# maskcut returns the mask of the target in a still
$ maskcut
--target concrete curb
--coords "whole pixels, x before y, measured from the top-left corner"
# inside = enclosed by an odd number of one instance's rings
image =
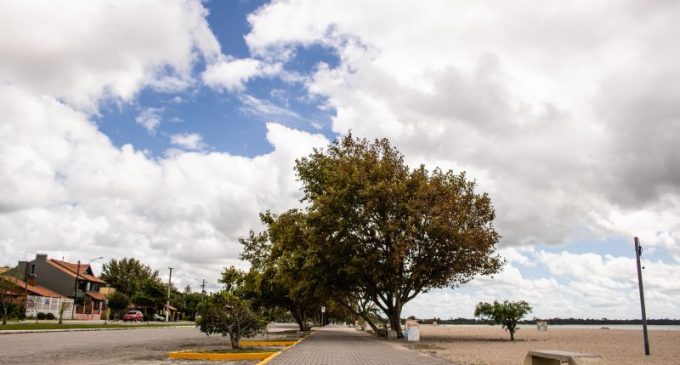
[[[47,333],[70,332],[76,332],[99,331],[108,331],[125,330],[148,329],[156,329],[179,328],[195,328],[195,326],[131,326],[128,328],[119,327],[109,328],[80,328],[58,329],[51,329],[29,330],[0,330],[0,335],[24,334],[39,333]]]

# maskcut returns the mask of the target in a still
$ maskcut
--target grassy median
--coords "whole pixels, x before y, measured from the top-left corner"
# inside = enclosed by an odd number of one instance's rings
[[[105,324],[101,323],[95,324],[86,324],[82,323],[72,324],[66,323],[62,324],[54,323],[13,323],[4,325],[0,325],[0,331],[9,330],[15,330],[19,331],[24,330],[47,330],[70,329],[95,329],[118,328],[132,329],[139,328],[157,327],[178,326],[183,326],[194,327],[196,324],[184,322],[179,323],[149,322],[148,323],[136,324],[127,324],[113,323]]]

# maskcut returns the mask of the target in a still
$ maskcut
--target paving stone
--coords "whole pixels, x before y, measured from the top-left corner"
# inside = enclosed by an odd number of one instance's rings
[[[414,364],[431,365],[439,365],[450,364],[449,362],[416,351],[410,350],[400,344],[377,338],[352,328],[328,326],[314,333],[297,345],[285,351],[268,364],[274,365],[292,364],[307,365],[366,365],[370,364],[399,365],[410,365]]]

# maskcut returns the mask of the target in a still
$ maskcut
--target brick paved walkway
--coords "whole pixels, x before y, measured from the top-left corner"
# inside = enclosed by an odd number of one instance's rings
[[[431,365],[442,365],[451,363],[406,348],[399,343],[386,341],[356,330],[352,328],[328,326],[316,332],[297,345],[285,351],[268,364],[275,365],[287,364],[314,365],[334,365],[379,364],[410,365],[414,364]]]

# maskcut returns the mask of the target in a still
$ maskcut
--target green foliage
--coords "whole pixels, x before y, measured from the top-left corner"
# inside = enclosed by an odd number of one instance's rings
[[[162,306],[167,301],[167,287],[159,281],[151,278],[141,281],[139,288],[130,299],[136,305],[142,307],[148,307],[156,309]]]
[[[14,306],[12,302],[13,298],[13,293],[17,288],[16,281],[14,281],[14,278],[6,273],[0,275],[0,304],[2,304],[2,324],[5,325],[9,316],[11,315]]]
[[[293,209],[277,216],[268,212],[261,214],[260,218],[267,227],[266,231],[259,234],[250,231],[249,237],[240,240],[244,247],[242,258],[251,262],[251,271],[241,278],[241,287],[250,289],[250,293],[255,293],[256,303],[260,306],[272,308],[280,307],[288,309],[302,330],[308,330],[307,319],[311,312],[318,311],[322,303],[324,296],[320,278],[312,268],[318,261],[310,241],[313,237],[309,231],[305,213]],[[242,289],[243,294],[249,294]]]
[[[198,307],[198,313],[201,317],[197,322],[199,329],[203,332],[209,335],[214,334],[221,334],[224,336],[229,336],[232,348],[236,349],[239,348],[238,342],[244,337],[250,337],[260,332],[266,328],[267,323],[253,311],[249,301],[241,299],[226,291],[222,291],[211,295],[202,303]]]
[[[47,313],[46,314],[45,319],[50,320],[55,320],[56,318],[56,317],[53,313],[49,312]]]
[[[310,204],[305,217],[305,240],[290,240],[292,244],[302,245],[301,251],[308,254],[304,264],[334,295],[334,299],[351,298],[354,303],[362,299],[369,299],[389,318],[391,326],[401,335],[399,320],[402,306],[419,294],[434,288],[455,287],[470,280],[477,275],[490,275],[497,272],[504,262],[495,254],[495,246],[499,238],[492,225],[495,214],[488,194],[475,194],[475,182],[467,180],[465,174],[437,169],[429,171],[422,166],[412,169],[405,164],[403,156],[385,139],[372,142],[347,135],[331,144],[326,150],[316,150],[309,156],[296,161],[296,172],[303,185],[304,200]],[[283,227],[290,235],[292,228]],[[350,309],[351,303],[343,302]]]
[[[142,263],[138,260],[134,258],[124,258],[120,260],[112,259],[103,265],[101,278],[118,291],[130,297],[131,297],[142,288],[142,285],[149,280],[160,282],[157,271],[152,270],[149,266]]]
[[[218,281],[224,285],[224,290],[230,292],[234,292],[240,289],[242,289],[245,282],[246,273],[232,266],[229,267],[224,269],[225,270],[221,273],[221,277]]]
[[[490,320],[497,324],[501,324],[503,328],[509,332],[512,340],[514,340],[514,335],[518,321],[522,319],[527,314],[531,312],[532,308],[526,301],[521,301],[511,302],[506,300],[502,303],[495,301],[492,303],[480,302],[476,307],[474,313],[475,317],[480,317],[484,319]]]
[[[130,302],[130,298],[123,293],[116,291],[108,296],[108,307],[112,310],[114,314],[114,318],[116,318],[115,313],[125,310],[129,306]]]
[[[45,320],[46,318],[46,313],[42,312],[38,312],[37,315],[37,319],[40,320]]]
[[[176,306],[180,312],[184,313],[185,319],[194,319],[199,305],[203,301],[203,296],[201,293],[188,291],[189,292],[185,292],[181,294],[181,298],[175,301]]]

